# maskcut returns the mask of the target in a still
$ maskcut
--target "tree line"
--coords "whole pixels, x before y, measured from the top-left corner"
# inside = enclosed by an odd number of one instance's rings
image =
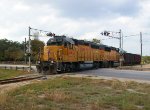
[[[26,45],[25,42],[21,42],[21,43],[19,42],[6,39],[0,39],[0,61],[24,61],[24,60],[26,56],[25,55],[25,50],[27,49],[26,47],[27,43]],[[35,39],[36,40],[31,40],[31,46],[32,54],[31,59],[35,61],[37,57],[39,50],[40,47],[42,51],[45,44],[43,44],[45,43],[39,40]],[[95,38],[94,37],[92,41],[96,43],[100,43],[100,40],[99,40]]]
[[[6,39],[0,39],[0,61],[23,61],[26,56],[25,57],[25,53],[26,49],[25,48],[27,44],[24,43],[26,42],[21,42],[21,43],[19,42]],[[39,40],[31,40],[31,44],[32,56],[32,60],[35,60],[39,51],[40,46],[43,50],[44,44],[45,46],[44,42],[43,42]]]
[[[150,64],[150,56],[143,56],[142,59],[143,64]]]
[[[25,50],[26,50],[25,48],[27,44],[25,46],[25,42],[21,42],[21,43],[19,42],[6,39],[0,39],[0,61],[24,61],[25,57]],[[42,51],[45,44],[43,43],[45,42],[35,39],[35,40],[31,40],[31,45],[32,55],[31,57],[32,61],[36,61],[38,55],[39,49],[40,47]],[[145,65],[146,64],[150,63],[150,56],[144,56],[142,57],[142,61]],[[94,39],[92,41],[99,44],[100,42],[100,40]]]

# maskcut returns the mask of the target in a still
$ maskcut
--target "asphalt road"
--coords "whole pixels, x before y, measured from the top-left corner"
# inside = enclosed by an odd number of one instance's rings
[[[122,78],[135,79],[142,80],[146,80],[150,81],[150,71],[141,71],[127,70],[118,70],[111,68],[112,69],[106,68],[99,68],[101,69],[89,70],[77,72],[74,74],[84,74],[89,75],[104,76],[111,77]]]
[[[122,78],[135,79],[142,80],[146,80],[150,81],[150,71],[143,71],[127,70],[118,70],[111,68],[101,68],[97,69],[91,70],[86,70],[78,72],[73,73],[76,74],[82,74],[91,75],[102,76],[111,77]],[[7,66],[10,67],[8,66],[16,67],[14,66],[23,67],[29,67],[26,65],[27,66],[23,65],[12,65],[0,64],[0,66]],[[34,66],[32,66],[32,69],[36,71],[36,67]]]

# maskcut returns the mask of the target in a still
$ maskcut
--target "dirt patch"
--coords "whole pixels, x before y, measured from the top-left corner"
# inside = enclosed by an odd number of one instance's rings
[[[58,77],[74,77],[79,78],[77,77],[82,78],[97,79],[102,79],[108,81],[106,80],[110,81],[108,80],[112,81],[110,80],[116,81],[114,80],[124,82],[124,85],[123,86],[125,87],[127,82],[134,81],[140,83],[146,83],[150,84],[150,81],[138,80],[132,79],[120,78],[108,77],[100,76],[86,75],[81,74],[75,75],[64,74],[62,75],[47,75],[47,78],[50,79],[54,79]],[[2,85],[0,85],[0,94],[3,93],[4,93],[13,89],[26,85],[33,83],[35,83],[39,81],[42,81],[40,80],[34,80],[30,81],[27,81],[15,83],[8,84]],[[110,86],[109,89],[111,89]],[[113,84],[112,85],[114,88]]]
[[[19,87],[33,83],[38,82],[36,81],[26,81],[22,82],[12,83],[10,84],[0,85],[0,94],[5,93]]]
[[[127,82],[134,81],[140,83],[146,83],[150,84],[150,81],[144,80],[131,79],[123,78],[110,77],[100,76],[89,75],[81,74],[73,74],[75,75],[68,74],[70,75],[65,74],[67,75],[62,75],[62,77],[67,77],[65,76],[70,77],[79,77],[83,78],[96,79],[110,80],[118,80],[122,82]]]
[[[66,75],[62,74],[64,75],[52,75],[48,76],[48,80],[42,81],[36,83],[32,83],[32,82],[28,85],[22,86],[25,84],[20,84],[16,87],[23,86],[14,90],[9,91],[8,94],[2,95],[0,95],[1,100],[0,101],[0,109],[12,108],[17,109],[28,109],[32,108],[33,110],[42,109],[47,109],[58,110],[62,109],[67,110],[73,109],[74,110],[120,110],[118,109],[126,110],[149,109],[150,109],[149,103],[150,103],[149,95],[150,89],[150,85],[148,84],[142,84],[131,81],[121,80],[105,77],[89,76],[91,77],[84,75]]]
[[[150,64],[145,64],[144,66],[143,64],[141,68],[141,65],[127,66],[117,67],[116,69],[130,70],[134,70],[143,71],[150,71]]]
[[[139,92],[135,90],[131,89],[125,89],[128,91],[132,93],[143,94],[141,95],[146,95],[148,93]]]

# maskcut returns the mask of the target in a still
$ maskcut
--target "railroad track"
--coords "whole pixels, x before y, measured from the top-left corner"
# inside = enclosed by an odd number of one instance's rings
[[[6,84],[19,82],[31,80],[42,78],[45,78],[47,76],[41,75],[39,76],[28,76],[18,77],[12,78],[1,80],[0,81],[0,85],[2,85]]]

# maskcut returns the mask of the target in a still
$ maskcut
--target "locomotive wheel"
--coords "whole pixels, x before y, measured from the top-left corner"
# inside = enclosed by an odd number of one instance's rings
[[[38,74],[39,73],[43,72],[42,71],[41,67],[40,69],[37,69]]]
[[[111,67],[114,67],[114,62],[112,60],[111,65]]]
[[[80,69],[80,64],[78,63],[74,63],[74,68],[75,66],[74,70],[76,71],[79,71]]]
[[[96,69],[100,68],[99,67],[99,63],[97,61],[96,65]]]
[[[66,63],[65,65],[64,63],[64,68],[65,72],[72,72],[76,70],[76,67],[74,63]]]
[[[66,65],[66,70],[67,72],[71,72],[71,65],[69,64]]]
[[[51,66],[50,69],[52,74],[56,74],[57,72],[57,65],[55,64]]]
[[[44,67],[42,69],[42,74],[47,75],[50,73],[49,68],[48,66]]]
[[[98,62],[94,62],[93,67],[93,68],[98,69],[99,67],[99,63]]]
[[[111,68],[111,62],[109,60],[108,64],[108,68]]]
[[[101,62],[99,62],[99,68],[102,68],[103,67],[103,63]]]
[[[75,70],[75,65],[76,64],[73,63],[69,64],[70,68],[70,72],[74,72]]]
[[[51,65],[43,67],[42,70],[42,74],[48,75],[52,74],[56,74],[57,72],[57,65],[55,64],[53,65],[49,66]]]
[[[107,61],[105,65],[105,68],[109,68],[109,62]]]

